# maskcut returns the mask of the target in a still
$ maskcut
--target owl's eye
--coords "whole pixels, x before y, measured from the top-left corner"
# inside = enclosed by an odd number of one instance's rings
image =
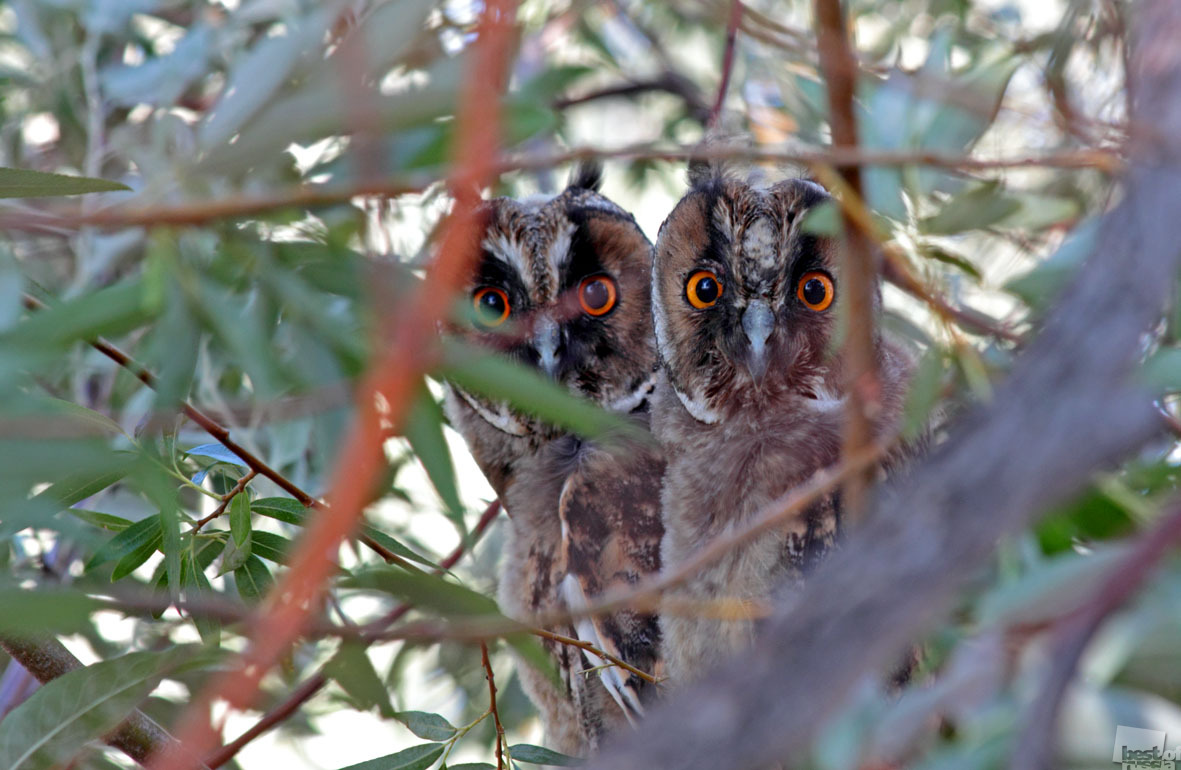
[[[607,313],[615,306],[617,299],[617,288],[613,279],[605,275],[598,275],[583,279],[579,286],[578,293],[579,302],[583,311],[592,316],[601,316]]]
[[[501,325],[508,317],[510,313],[510,306],[507,294],[504,290],[494,287],[481,287],[472,294],[472,301],[476,314],[477,323],[487,328],[493,328]]]
[[[797,288],[797,296],[809,309],[818,312],[826,310],[831,304],[835,296],[833,281],[826,275],[820,272],[813,271],[805,274],[800,278]]]
[[[699,270],[691,275],[686,286],[686,296],[693,307],[703,309],[714,306],[723,292],[721,283],[713,272],[706,270]]]

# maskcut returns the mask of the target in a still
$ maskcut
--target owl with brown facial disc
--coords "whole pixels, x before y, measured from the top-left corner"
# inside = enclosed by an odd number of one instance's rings
[[[520,201],[501,197],[482,204],[483,231],[479,257],[465,288],[474,320],[454,325],[452,333],[537,369],[572,391],[647,428],[649,402],[657,372],[650,309],[651,245],[631,216],[599,193],[599,169],[582,166],[567,189],[553,198]],[[609,589],[630,584],[659,569],[661,456],[654,442],[600,444],[571,435],[452,384],[447,387],[447,410],[507,511],[510,533],[500,577],[499,602],[505,613],[526,623],[541,614],[575,610]],[[653,694],[652,684],[577,647],[546,641],[562,679],[561,688],[527,665],[520,666],[524,688],[539,710],[550,746],[576,756],[593,751],[606,731],[635,720]],[[558,634],[578,637],[650,674],[658,667],[659,627],[653,615],[623,611],[548,628]]]
[[[820,469],[838,461],[842,437],[845,385],[836,337],[842,283],[835,240],[807,233],[799,226],[806,211],[830,199],[820,185],[795,178],[764,187],[734,179],[717,169],[700,166],[690,170],[691,188],[662,225],[657,242],[653,276],[654,325],[663,369],[653,403],[652,429],[664,447],[667,467],[662,497],[663,528],[662,557],[666,570],[673,570],[706,543],[741,524]],[[732,608],[767,599],[779,586],[799,580],[834,544],[841,532],[840,502],[836,495],[820,499],[784,527],[745,544],[694,575],[669,597],[661,619],[665,665],[671,683],[690,681],[750,642],[753,620],[721,620],[719,614],[693,610],[716,600],[736,600]],[[902,349],[879,337],[875,348],[881,387],[881,408],[876,418],[879,436],[899,419],[912,360]]]

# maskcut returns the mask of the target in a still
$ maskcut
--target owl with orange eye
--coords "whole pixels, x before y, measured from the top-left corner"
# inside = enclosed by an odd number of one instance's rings
[[[830,199],[823,187],[795,178],[764,187],[731,177],[716,167],[701,165],[691,169],[692,187],[662,225],[656,245],[653,273],[654,327],[663,370],[653,402],[652,430],[664,447],[667,467],[662,496],[664,568],[674,570],[706,543],[742,523],[820,469],[839,461],[846,386],[837,340],[841,287],[836,240],[809,233],[800,223],[808,211]],[[672,684],[689,681],[748,644],[755,630],[754,619],[691,611],[693,607],[722,606],[742,608],[770,597],[781,586],[798,582],[835,544],[841,533],[841,501],[836,494],[819,500],[787,525],[734,550],[688,579],[669,599],[660,619],[666,672]],[[881,434],[891,429],[900,417],[913,358],[900,347],[881,336],[875,341],[883,407],[874,419]]]
[[[524,200],[497,198],[483,203],[479,211],[483,224],[479,257],[464,289],[470,303],[469,320],[453,324],[451,333],[540,371],[574,393],[633,420],[646,431],[657,365],[650,313],[652,246],[631,216],[601,194],[599,169],[583,165],[563,192],[553,197]],[[539,615],[574,611],[606,591],[633,583],[659,570],[661,454],[653,441],[603,445],[566,433],[512,408],[450,384],[445,398],[449,419],[465,440],[508,513],[509,537],[500,575],[499,601],[507,615],[527,623]],[[603,733],[637,720],[654,693],[654,685],[580,648],[546,641],[561,678],[560,686],[528,666],[519,667],[522,685],[539,710],[549,745],[575,756],[594,752]],[[550,631],[584,640],[650,674],[659,669],[659,628],[654,615],[625,610],[549,627]]]

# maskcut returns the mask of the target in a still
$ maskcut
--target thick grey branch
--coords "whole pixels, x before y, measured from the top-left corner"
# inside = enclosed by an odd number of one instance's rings
[[[43,684],[81,667],[82,663],[59,642],[51,637],[39,637],[35,639],[6,638],[0,638],[0,646],[15,661],[21,665]],[[137,709],[113,732],[106,737],[106,742],[143,766],[147,766],[149,755],[175,740],[161,726]]]
[[[1176,212],[1181,210],[1181,47],[1181,5],[1172,0],[1150,0],[1139,5],[1139,36],[1133,54],[1136,101],[1132,126],[1153,127],[1153,135],[1133,135],[1122,203],[1105,217],[1092,257],[993,400],[962,419],[950,440],[909,476],[893,485],[848,543],[821,566],[797,598],[774,616],[754,649],[655,710],[639,733],[621,735],[591,766],[605,770],[667,768],[740,768],[803,757],[813,737],[861,681],[888,666],[929,624],[946,612],[961,588],[987,564],[999,539],[1020,530],[1049,506],[1078,490],[1096,468],[1109,466],[1140,447],[1160,430],[1149,395],[1129,382],[1144,333],[1158,317],[1181,260],[1176,240]]]

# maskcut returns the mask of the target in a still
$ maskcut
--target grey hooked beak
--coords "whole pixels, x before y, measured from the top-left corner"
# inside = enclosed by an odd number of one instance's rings
[[[540,368],[551,378],[556,378],[559,363],[557,354],[560,341],[560,331],[557,323],[548,316],[541,316],[534,324],[532,344],[538,355]]]
[[[770,308],[765,301],[756,299],[749,303],[742,315],[742,327],[749,344],[748,366],[756,381],[761,379],[766,369],[766,342],[774,327],[774,315]]]

